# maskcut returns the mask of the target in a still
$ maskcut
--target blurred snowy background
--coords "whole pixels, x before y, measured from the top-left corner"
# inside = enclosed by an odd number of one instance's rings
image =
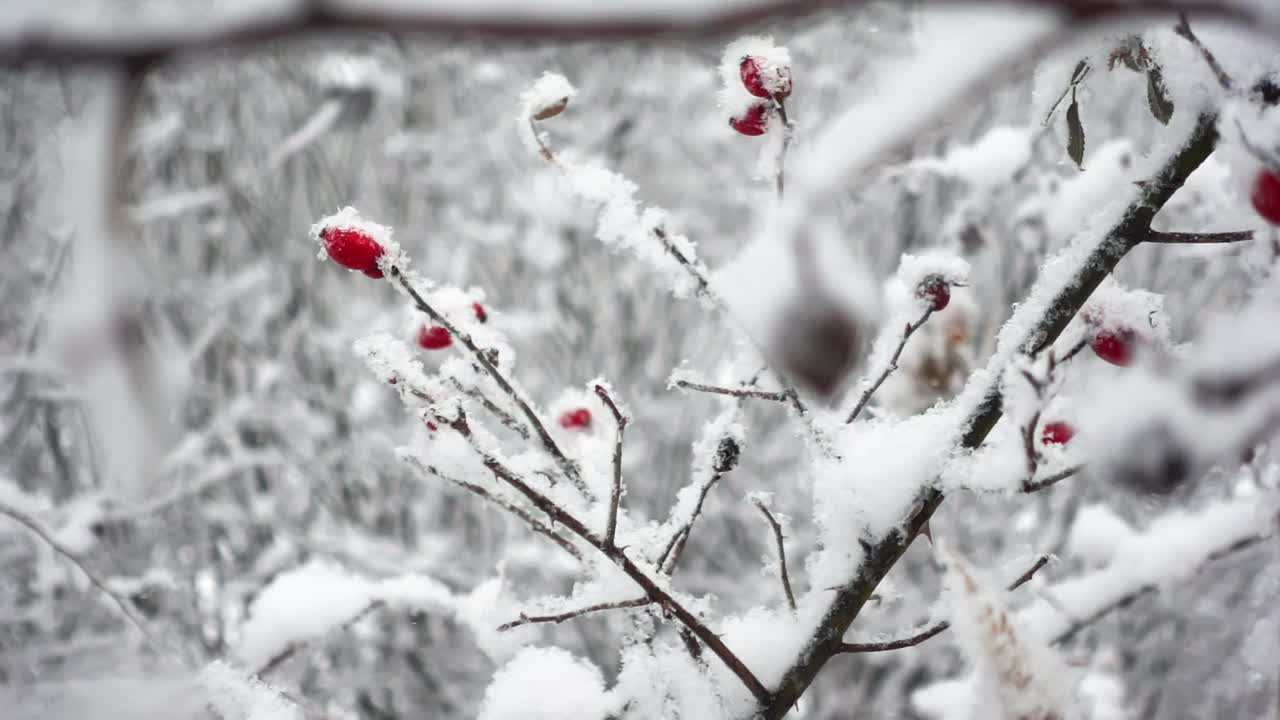
[[[557,645],[600,667],[606,687],[618,676],[620,639],[639,630],[626,610],[498,633],[533,597],[569,593],[577,565],[503,512],[396,459],[396,446],[426,443],[424,427],[351,351],[357,338],[383,331],[415,344],[420,321],[393,287],[319,261],[310,225],[346,205],[389,227],[424,276],[469,289],[518,356],[514,373],[550,418],[588,401],[598,435],[611,443],[612,419],[582,388],[603,376],[630,411],[623,467],[629,516],[661,522],[690,478],[693,446],[722,407],[719,398],[670,386],[671,373],[733,385],[760,369],[731,324],[696,301],[676,298],[650,268],[596,240],[597,216],[519,136],[520,95],[546,70],[566,75],[578,90],[566,112],[545,123],[553,142],[625,175],[713,270],[728,265],[759,234],[776,199],[772,168],[779,132],[757,139],[732,132],[717,99],[724,36],[558,43],[366,32],[320,33],[250,48],[202,50],[150,68],[140,82],[124,153],[124,232],[95,249],[83,224],[96,173],[91,143],[111,78],[95,68],[33,64],[0,70],[0,503],[37,522],[47,539],[0,515],[0,717],[15,718],[277,717],[301,707],[308,718],[474,718],[496,671],[528,644]],[[1166,154],[1211,80],[1197,53],[1162,20],[1095,29],[1013,66],[871,171],[848,179],[815,222],[834,229],[889,315],[911,299],[891,282],[903,254],[939,253],[969,262],[968,282],[915,338],[873,406],[881,417],[906,417],[954,396],[995,347],[995,334],[1041,271],[1103,205],[1144,177],[1134,170],[1154,147]],[[1094,718],[1280,718],[1280,548],[1270,539],[1177,575],[1075,633],[1059,647]],[[1036,495],[954,492],[932,521],[933,537],[998,576],[1016,577],[1038,553],[1058,558],[1009,600],[1017,608],[1052,595],[1047,588],[1100,567],[1156,519],[1230,502],[1272,504],[1278,480],[1266,434],[1256,449],[1157,499],[1088,469]],[[804,559],[819,543],[807,447],[786,403],[746,400],[742,459],[708,496],[674,582],[683,594],[715,596],[714,612],[727,615],[781,602],[772,535],[746,494],[767,491],[785,527],[793,584],[809,592]],[[1117,269],[1116,282],[1162,295],[1162,332],[1180,344],[1275,284],[1276,233],[1260,221],[1232,164],[1214,154],[1162,211],[1159,228],[1184,231],[1259,230],[1253,243],[1138,246]],[[787,102],[796,152],[922,47],[915,4],[873,3],[748,26],[789,48],[795,87]],[[946,634],[914,648],[833,658],[794,717],[946,718],[968,664]],[[82,273],[130,308],[128,333],[154,354],[139,385],[168,405],[162,429],[149,427],[94,389],[93,364],[109,341],[89,322],[101,300],[75,281]],[[916,541],[857,621],[857,636],[896,635],[938,616],[939,574],[931,545]],[[1052,413],[1077,425],[1113,410],[1093,388],[1115,370],[1087,351],[1075,359]],[[1278,67],[1280,48],[1208,20],[1195,27],[1231,72],[1250,78]],[[1145,32],[1175,107],[1169,128],[1152,118],[1146,74],[1104,61],[1128,34]],[[1083,56],[1101,58],[1077,96],[1086,139],[1082,171],[1068,158],[1065,104],[1043,122]],[[84,563],[149,631],[144,635],[49,539]],[[109,26],[158,3],[96,3]],[[591,683],[558,666],[548,656],[545,683]],[[1177,563],[1176,549],[1125,561]],[[256,670],[276,691],[242,681]],[[429,370],[445,353],[421,351]],[[913,452],[886,439],[882,453]]]

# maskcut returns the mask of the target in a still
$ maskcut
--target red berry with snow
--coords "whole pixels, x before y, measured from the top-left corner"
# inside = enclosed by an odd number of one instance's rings
[[[419,346],[427,350],[436,350],[446,348],[453,344],[449,331],[444,327],[437,325],[428,326],[424,324],[419,331],[417,339]]]
[[[477,302],[473,302],[473,310],[476,318],[479,322],[483,323],[487,322],[487,314],[482,305]]]
[[[931,277],[922,282],[917,290],[917,296],[926,300],[933,311],[941,311],[947,307],[951,298],[950,287],[946,281],[938,277]]]
[[[1132,332],[1127,330],[1099,330],[1090,341],[1091,346],[1097,356],[1105,361],[1118,366],[1127,367],[1133,364],[1133,352],[1134,338]]]
[[[562,414],[559,421],[562,427],[569,429],[586,429],[590,427],[591,423],[591,412],[586,408],[577,408],[566,412]]]
[[[1259,173],[1254,182],[1251,198],[1254,207],[1258,214],[1273,225],[1280,225],[1280,172],[1264,170]]]
[[[384,249],[380,243],[369,234],[356,228],[326,227],[319,234],[324,243],[325,249],[330,258],[343,267],[363,272],[370,277],[383,278],[383,272],[378,268],[377,261],[384,253]]]
[[[1053,421],[1044,424],[1041,436],[1042,442],[1047,445],[1052,444],[1066,444],[1074,437],[1075,431],[1074,427],[1065,421]]]
[[[765,103],[754,103],[742,115],[730,118],[729,124],[733,129],[742,134],[749,136],[758,136],[763,134],[768,130],[770,119],[770,106]]]
[[[790,95],[792,87],[790,68],[786,67],[768,67],[760,58],[749,56],[742,59],[739,67],[741,80],[750,94],[761,98],[780,97],[786,97]]]
[[[425,425],[430,431],[434,432],[438,430],[438,426],[433,422],[428,420],[429,421],[425,421]]]

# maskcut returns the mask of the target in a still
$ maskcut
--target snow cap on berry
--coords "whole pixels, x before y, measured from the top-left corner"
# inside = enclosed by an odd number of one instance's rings
[[[1085,338],[1091,340],[1099,336],[1116,337],[1139,343],[1167,346],[1171,344],[1171,332],[1162,296],[1148,291],[1123,287],[1109,276],[1095,291],[1080,313],[1083,324],[1082,332]]]
[[[726,46],[719,68],[722,86],[719,92],[719,104],[729,118],[743,118],[751,106],[760,100],[744,85],[742,61],[749,57],[754,60],[757,72],[765,89],[774,92],[785,90],[784,95],[790,92],[791,80],[791,61],[788,48],[775,46],[771,36],[746,36],[733,41]]]
[[[349,269],[358,270],[375,277],[381,277],[375,273],[388,274],[392,267],[405,268],[408,264],[407,256],[392,236],[392,228],[363,219],[357,210],[348,206],[333,214],[322,218],[310,227],[310,237],[321,247],[317,257],[322,260],[329,258]],[[363,257],[358,258],[359,262],[352,262],[352,258],[343,256],[339,246],[330,245],[330,239],[335,237],[334,231],[351,231],[370,240],[381,248],[381,253],[372,253],[373,265],[355,267],[366,264]]]
[[[521,96],[522,108],[522,119],[545,120],[560,114],[576,94],[576,90],[563,75],[547,71],[527,90]]]

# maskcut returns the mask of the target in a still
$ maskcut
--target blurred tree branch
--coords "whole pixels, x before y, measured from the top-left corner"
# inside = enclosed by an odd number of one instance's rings
[[[442,0],[414,5],[376,0],[300,0],[283,9],[269,4],[225,18],[205,18],[204,22],[132,23],[124,29],[105,24],[21,24],[21,17],[0,27],[0,64],[36,63],[71,64],[103,62],[139,62],[147,65],[186,52],[216,48],[243,48],[317,32],[346,31],[449,34],[468,33],[515,39],[624,39],[669,35],[724,35],[766,22],[803,16],[834,8],[850,8],[866,4],[866,0],[754,0],[727,3],[716,0],[690,0],[677,11],[665,5],[604,3],[582,0],[567,8],[563,2],[545,10],[532,3],[514,11],[507,4],[491,5],[464,0]],[[1262,32],[1280,30],[1280,19],[1257,3],[1226,3],[1215,0],[1037,0],[1033,3],[1010,1],[1015,6],[1037,5],[1058,10],[1070,19],[1085,20],[1176,12],[1227,18]],[[937,4],[962,4],[949,0]]]

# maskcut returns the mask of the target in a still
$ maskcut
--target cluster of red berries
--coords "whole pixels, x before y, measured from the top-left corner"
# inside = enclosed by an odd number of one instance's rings
[[[450,333],[445,327],[433,324],[429,325],[424,323],[418,331],[417,340],[419,346],[426,350],[435,350],[447,348],[453,343]],[[487,322],[487,313],[479,302],[474,302],[472,306],[475,317],[481,323]]]
[[[377,279],[383,278],[384,274],[378,265],[378,260],[384,253],[384,247],[369,234],[357,228],[332,226],[321,230],[320,235],[327,253],[336,263],[346,268],[359,271],[370,277]]]
[[[748,56],[740,60],[739,73],[744,86],[750,94],[763,100],[753,102],[740,114],[730,118],[729,124],[735,131],[748,136],[759,136],[767,132],[776,102],[790,95],[792,90],[791,70],[787,67],[770,67],[760,58]]]
[[[1273,225],[1280,225],[1280,171],[1264,169],[1255,178],[1251,194],[1252,204],[1259,215]]]

